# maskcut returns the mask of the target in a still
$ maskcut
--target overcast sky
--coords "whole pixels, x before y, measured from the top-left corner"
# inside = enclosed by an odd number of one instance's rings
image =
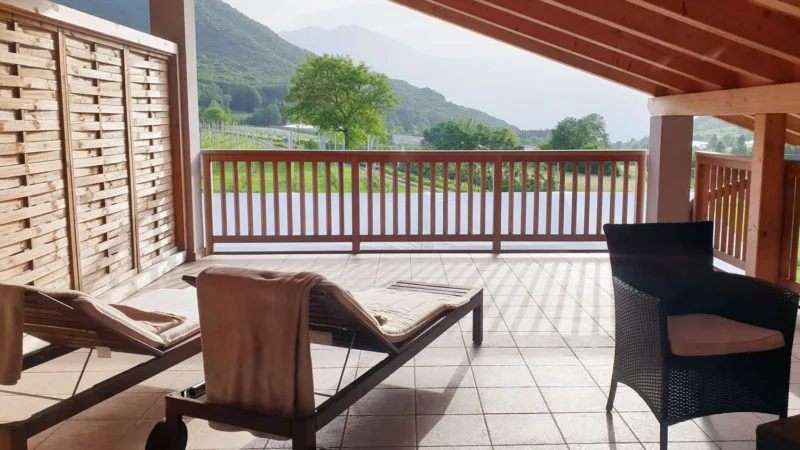
[[[565,115],[580,116],[593,112],[602,113],[606,118],[612,140],[625,140],[642,137],[648,134],[649,115],[647,111],[645,95],[570,68],[419,13],[386,0],[225,0],[230,4],[254,19],[279,32],[315,26],[332,29],[343,25],[357,25],[390,37],[418,51],[437,57],[475,57],[498,56],[517,58],[531,70],[529,80],[516,80],[523,91],[509,96],[498,91],[498,104],[488,112],[522,128],[550,128]],[[458,103],[487,110],[480,102],[471,103],[469,98],[452,99]],[[502,104],[511,102],[535,105],[536,113],[528,113],[518,104]],[[498,82],[495,86],[503,86],[502,74],[497,74]],[[485,97],[487,92],[475,92]]]

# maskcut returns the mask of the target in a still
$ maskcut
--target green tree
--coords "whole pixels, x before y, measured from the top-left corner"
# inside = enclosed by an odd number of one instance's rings
[[[578,118],[568,117],[562,120],[558,123],[553,131],[550,141],[542,145],[541,148],[552,149],[592,149],[609,148],[610,145],[609,138],[606,128],[605,120],[602,115],[594,113],[579,119]]]
[[[365,64],[355,65],[349,57],[325,55],[320,57],[308,56],[305,62],[300,65],[291,80],[291,88],[286,97],[287,105],[285,109],[291,120],[302,122],[312,125],[323,131],[337,131],[344,134],[346,148],[363,143],[368,135],[386,136],[384,125],[384,115],[392,110],[400,103],[385,75],[370,71]]]
[[[233,117],[215,101],[212,101],[208,108],[204,109],[201,114],[201,120],[205,122],[214,123],[229,123],[233,121]]]
[[[254,112],[253,116],[250,118],[248,122],[253,125],[272,126],[285,124],[283,116],[277,104],[274,102],[261,108],[257,108]]]
[[[441,122],[427,129],[423,133],[424,139],[427,144],[439,150],[475,150],[479,149],[492,150],[518,150],[522,148],[516,132],[508,128],[492,128],[480,123],[476,125],[470,120],[464,121],[453,121]]]
[[[743,134],[739,134],[736,138],[733,145],[733,153],[740,155],[745,155],[747,151],[746,140],[745,136]]]

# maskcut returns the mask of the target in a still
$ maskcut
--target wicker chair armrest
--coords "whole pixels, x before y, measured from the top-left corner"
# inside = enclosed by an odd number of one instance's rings
[[[613,282],[615,302],[615,312],[616,348],[618,353],[626,353],[650,366],[660,366],[661,362],[668,351],[668,342],[666,320],[667,315],[662,300],[626,283],[615,276]]]
[[[710,312],[731,319],[761,327],[783,331],[786,339],[790,339],[794,336],[795,325],[800,297],[796,294],[775,284],[742,275],[720,272],[717,272],[698,280],[691,290],[691,298],[702,302]]]

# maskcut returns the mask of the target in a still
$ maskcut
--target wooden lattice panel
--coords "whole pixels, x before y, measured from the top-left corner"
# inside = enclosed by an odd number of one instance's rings
[[[55,287],[70,287],[71,275],[64,175],[64,146],[60,122],[57,38],[57,31],[23,25],[10,20],[0,20],[0,280],[16,283]]]
[[[175,219],[172,184],[172,173],[169,98],[168,85],[168,61],[160,57],[132,51],[128,55],[128,72],[130,87],[130,94],[132,125],[132,136],[136,174],[136,188],[139,231],[140,264],[143,269],[176,252]]]
[[[72,37],[66,37],[66,68],[68,89],[73,169],[82,290],[97,294],[134,275],[136,270],[131,221],[131,198],[125,111],[125,83],[123,67],[123,49]]]

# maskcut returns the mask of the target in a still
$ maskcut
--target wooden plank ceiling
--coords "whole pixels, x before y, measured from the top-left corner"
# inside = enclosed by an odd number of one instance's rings
[[[412,9],[656,97],[668,95],[777,84],[800,81],[800,0],[390,0]],[[789,115],[787,125],[787,143],[800,146],[800,104],[798,114]],[[752,130],[754,125],[754,116],[725,116],[720,118]]]

